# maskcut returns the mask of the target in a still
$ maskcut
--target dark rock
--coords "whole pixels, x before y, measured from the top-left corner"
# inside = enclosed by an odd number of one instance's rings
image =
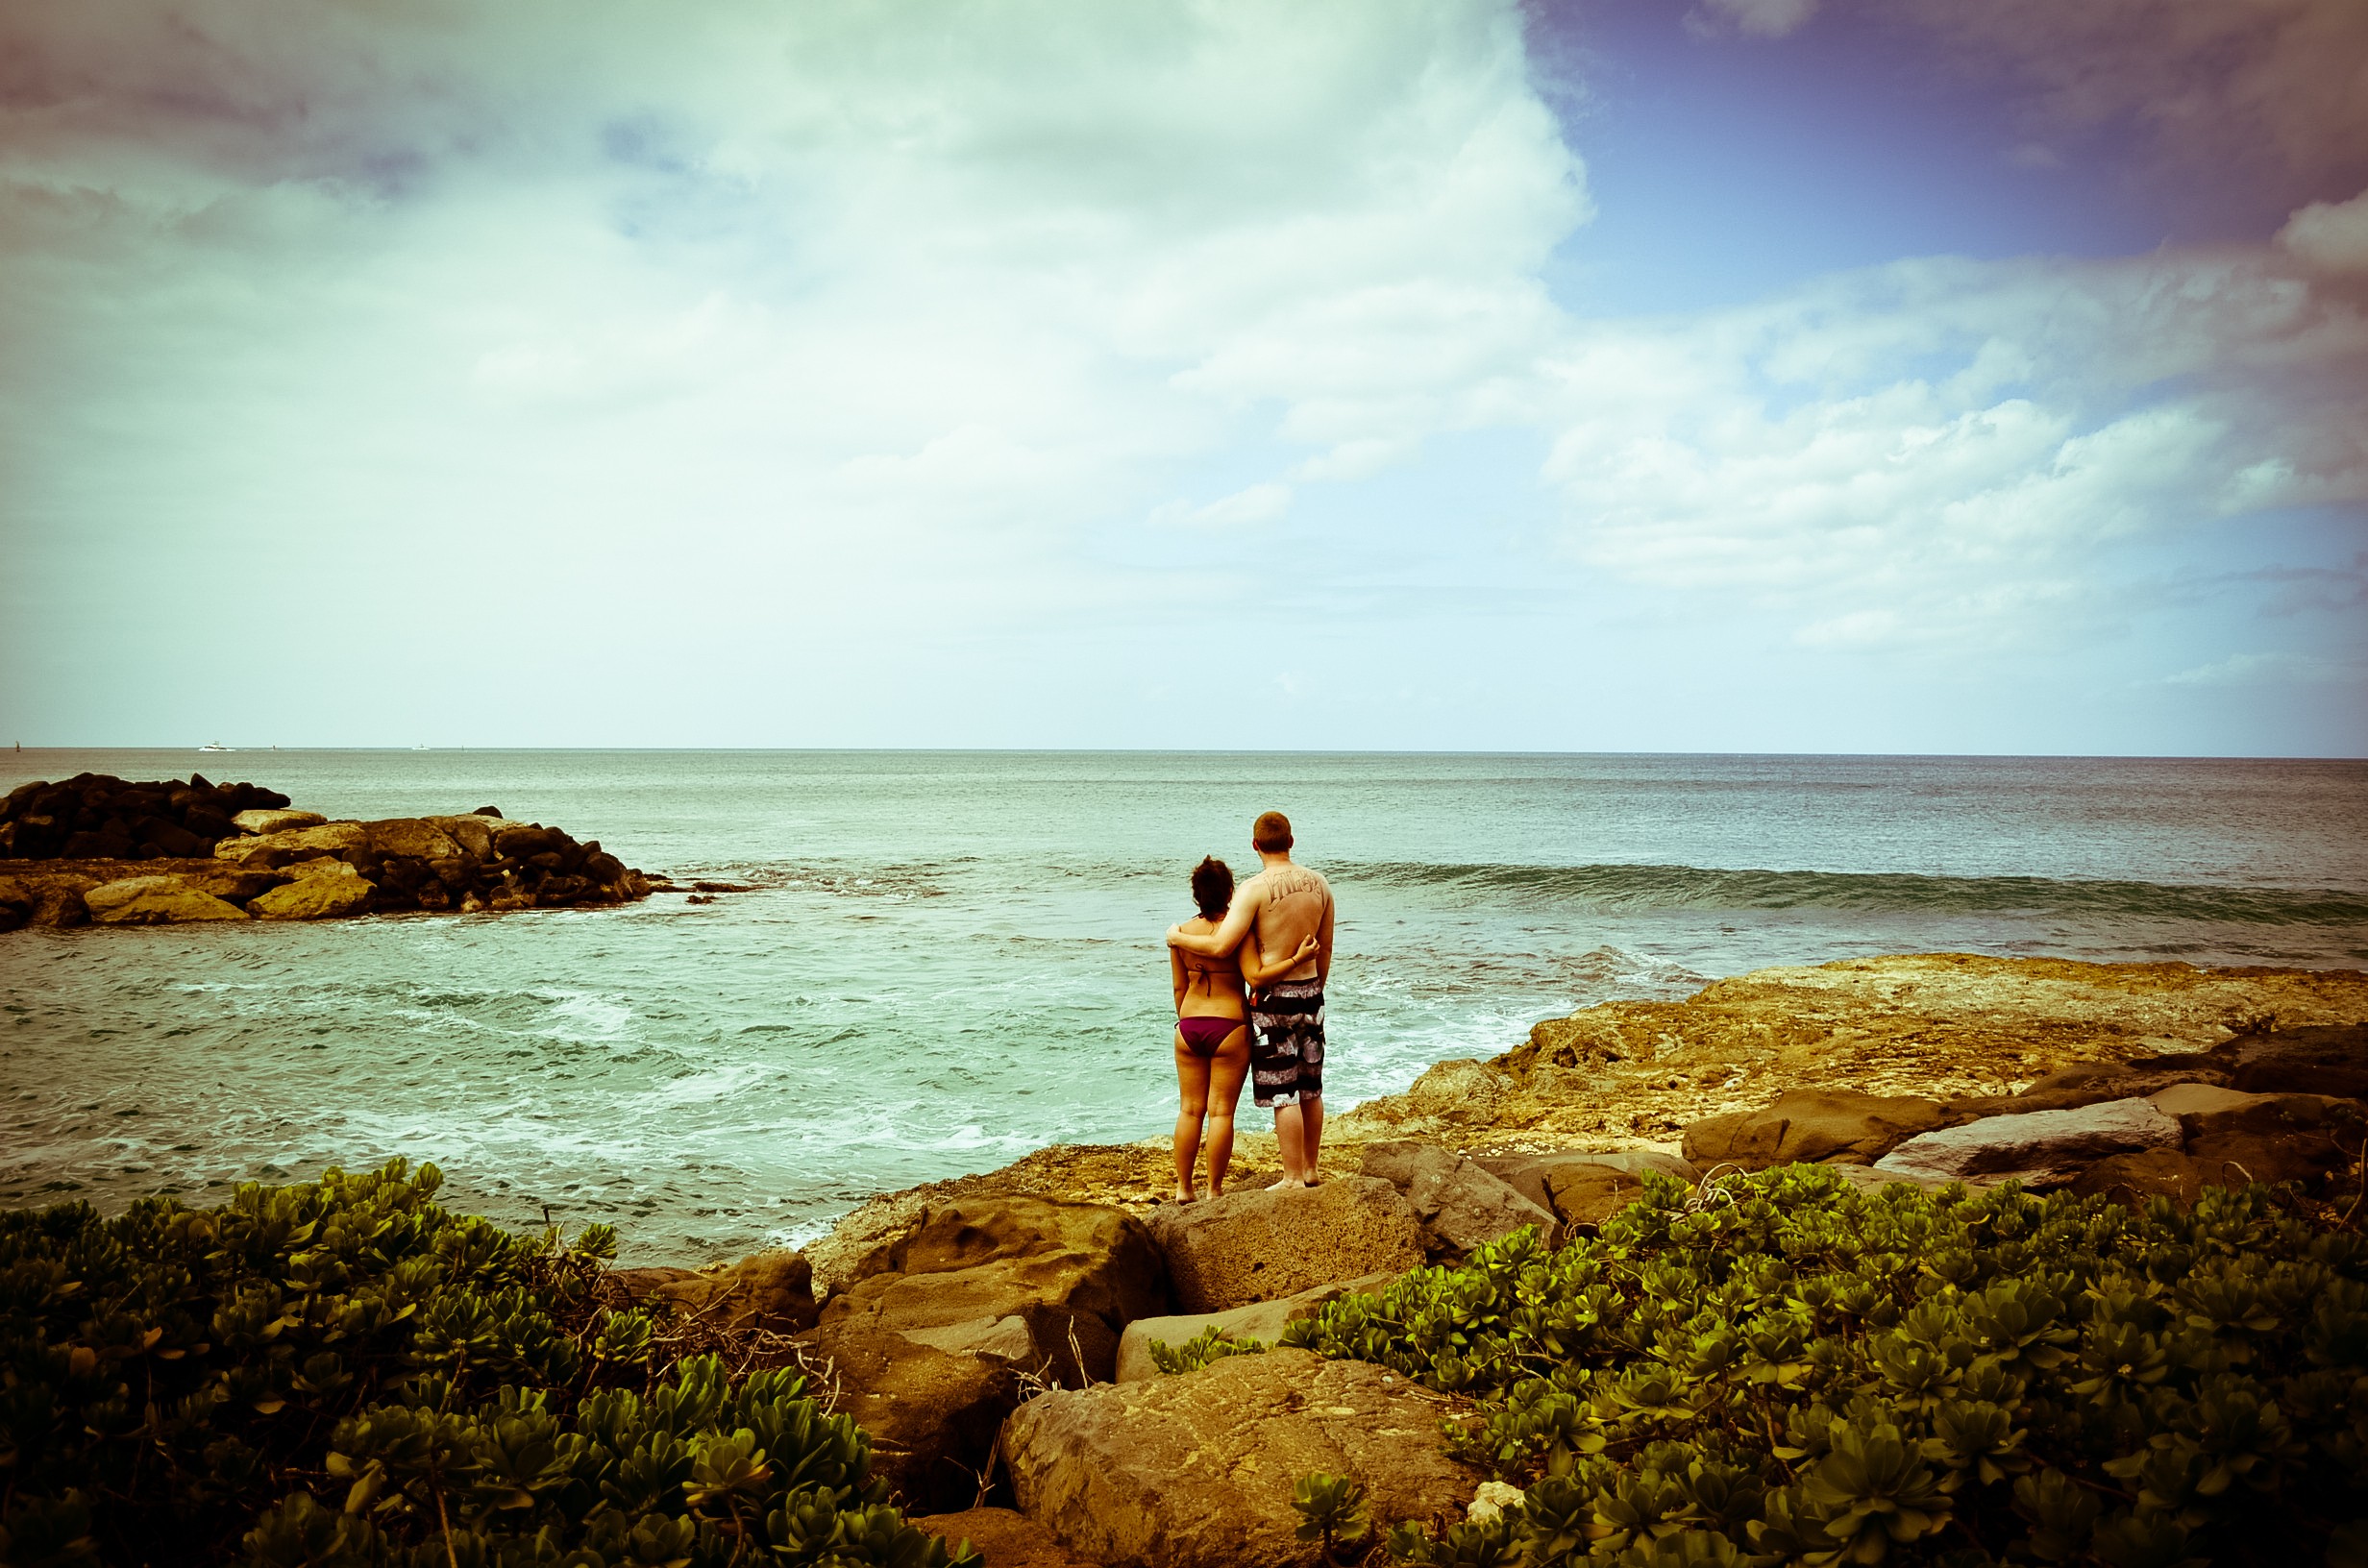
[[[1069,1553],[1048,1530],[1012,1509],[981,1506],[958,1511],[912,1517],[907,1521],[916,1528],[944,1540],[950,1554],[966,1541],[992,1568],[1096,1568]]]
[[[1517,1154],[1476,1157],[1476,1162],[1533,1202],[1550,1210],[1555,1205],[1548,1185],[1550,1176],[1561,1168],[1583,1165],[1602,1166],[1636,1178],[1652,1169],[1692,1187],[1700,1181],[1697,1169],[1683,1158],[1648,1150],[1607,1152],[1563,1151],[1542,1154]]]
[[[1947,1119],[1937,1102],[1914,1096],[1877,1096],[1845,1090],[1796,1090],[1780,1096],[1768,1109],[1706,1118],[1688,1125],[1684,1137],[1684,1159],[1702,1170],[1728,1164],[1751,1171],[1794,1163],[1873,1164],[1906,1139],[1942,1126]]]
[[[496,819],[500,819],[504,816],[499,808],[488,805],[476,808],[472,814],[477,816]]]
[[[235,830],[229,819],[208,806],[191,808],[185,817],[183,824],[187,831],[206,844],[209,853],[213,842],[232,835]]]
[[[2305,1028],[2232,1041],[2237,1062],[2229,1086],[2249,1093],[2307,1093],[2368,1100],[2368,1027],[2351,1025]]]
[[[2186,1156],[2208,1173],[2208,1179],[2214,1184],[2312,1182],[2348,1164],[2360,1148],[2362,1109],[2357,1101],[2309,1094],[2251,1094],[2201,1085],[2186,1085],[2161,1090],[2150,1102],[2180,1122]]]
[[[685,1316],[698,1317],[737,1334],[759,1330],[794,1335],[815,1326],[820,1311],[811,1290],[811,1267],[800,1252],[778,1249],[759,1252],[726,1267],[703,1271],[664,1268],[621,1269],[610,1276],[640,1303],[658,1303]]]
[[[558,851],[568,844],[566,836],[558,830],[534,824],[508,824],[495,830],[494,845],[504,858],[527,860],[543,853]]]

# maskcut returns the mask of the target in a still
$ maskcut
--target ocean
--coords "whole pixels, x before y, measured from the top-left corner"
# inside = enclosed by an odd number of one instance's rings
[[[1269,807],[1292,815],[1301,859],[1334,879],[1340,911],[1327,1083],[1331,1109],[1403,1088],[1433,1061],[1510,1049],[1536,1020],[1613,998],[1671,998],[1750,968],[1894,951],[1953,950],[2092,959],[2356,967],[2368,960],[2368,762],[1723,756],[714,751],[49,751],[0,753],[0,788],[81,772],[255,780],[335,818],[464,811],[487,804],[593,839],[640,869],[756,885],[701,907],[665,894],[625,909],[0,935],[0,1204],[86,1199],[108,1209],[153,1191],[213,1203],[239,1181],[293,1179],[402,1155],[444,1168],[449,1201],[514,1224],[615,1222],[629,1261],[696,1262],[810,1237],[869,1194],[1000,1164],[1051,1141],[1120,1141],[1165,1133],[1174,1115],[1164,926],[1191,913],[1185,873],[1206,852],[1249,871],[1248,823]]]

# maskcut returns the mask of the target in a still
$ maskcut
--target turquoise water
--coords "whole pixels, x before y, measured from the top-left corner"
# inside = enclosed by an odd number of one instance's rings
[[[1334,1108],[1406,1086],[1431,1061],[1505,1050],[1537,1019],[1614,997],[1671,997],[1749,968],[1921,949],[2356,967],[2368,960],[2368,764],[2020,759],[1065,753],[86,752],[0,753],[0,787],[81,772],[254,779],[335,817],[500,808],[600,841],[633,866],[759,884],[705,907],[664,895],[629,909],[0,936],[0,1203],[189,1193],[405,1154],[443,1164],[456,1200],[510,1220],[619,1221],[633,1258],[697,1261],[808,1235],[869,1193],[999,1164],[1041,1144],[1149,1137],[1172,1119],[1164,925],[1189,913],[1184,871],[1205,851],[1248,869],[1247,822],[1269,806],[1293,814],[1303,860],[1332,874],[1342,902],[1328,1084]]]

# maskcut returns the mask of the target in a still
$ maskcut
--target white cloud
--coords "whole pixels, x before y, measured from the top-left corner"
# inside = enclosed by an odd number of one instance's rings
[[[1154,527],[1191,528],[1224,528],[1275,521],[1288,513],[1295,494],[1289,485],[1263,481],[1197,507],[1182,501],[1172,501],[1154,509],[1148,520]]]
[[[1704,7],[1688,14],[1689,25],[1699,33],[1714,33],[1730,27],[1747,36],[1773,38],[1788,36],[1807,23],[1817,10],[1817,0],[1704,0]]]
[[[2328,274],[2368,273],[2368,191],[2341,203],[2312,203],[2296,211],[2276,236],[2276,244],[2311,269]]]
[[[2337,686],[2368,683],[2368,661],[2332,659],[2318,655],[2289,651],[2240,653],[2166,677],[2166,684],[2217,688],[2243,688],[2287,686]]]

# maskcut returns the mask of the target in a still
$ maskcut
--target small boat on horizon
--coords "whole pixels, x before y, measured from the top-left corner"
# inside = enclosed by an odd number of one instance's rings
[[[204,744],[197,749],[202,753],[219,753],[230,752],[234,749],[222,745],[217,742]]]

